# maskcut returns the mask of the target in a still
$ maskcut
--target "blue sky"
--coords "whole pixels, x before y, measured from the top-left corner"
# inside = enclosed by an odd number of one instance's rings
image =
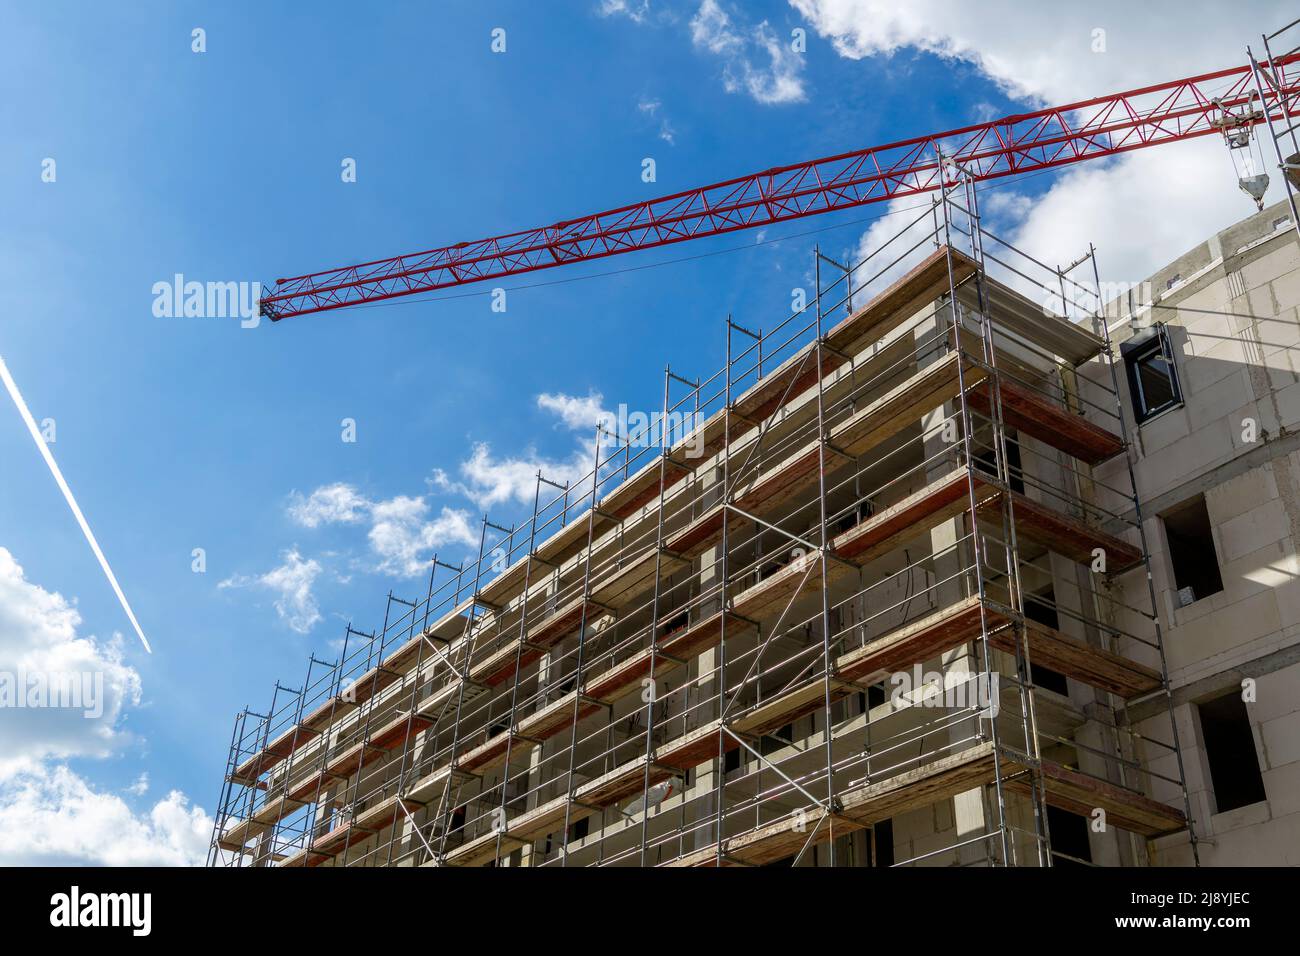
[[[224,3],[12,4],[0,16],[0,122],[0,351],[37,418],[56,421],[54,451],[156,651],[146,657],[11,404],[0,401],[0,544],[12,557],[10,598],[50,609],[55,591],[76,607],[75,635],[114,666],[126,698],[109,727],[69,738],[32,725],[8,768],[0,761],[0,861],[136,858],[77,843],[25,841],[4,826],[97,812],[176,845],[167,863],[192,859],[197,808],[213,812],[235,711],[266,706],[275,678],[297,686],[310,651],[332,659],[345,622],[378,627],[387,591],[415,598],[425,582],[406,573],[436,549],[453,562],[469,552],[457,521],[523,521],[514,473],[573,462],[589,431],[570,428],[539,394],[658,408],[665,362],[687,376],[711,374],[722,362],[724,314],[755,327],[783,318],[793,286],[806,285],[813,242],[840,256],[856,246],[881,206],[789,224],[757,237],[743,234],[526,277],[507,288],[639,267],[729,249],[721,255],[510,292],[505,314],[492,312],[485,288],[437,301],[354,309],[242,329],[236,319],[155,317],[151,286],[178,273],[202,281],[261,281],[546,223],[751,171],[1010,113],[1076,89],[1081,97],[1177,64],[1083,60],[1085,21],[1064,41],[1040,14],[1037,29],[1087,69],[1045,74],[1029,39],[988,62],[961,47],[979,40],[977,23],[939,49],[903,18],[889,39],[852,31],[852,3],[582,2],[315,4]],[[1249,208],[1235,196],[1176,225],[1152,256],[1169,257]],[[1012,185],[1007,196],[1072,198],[1069,175]],[[1008,229],[1035,234],[1026,203],[1005,203]],[[1122,185],[1138,166],[1127,160],[1098,171]],[[807,53],[785,53],[793,28],[807,29]],[[342,502],[345,521],[319,521],[325,501]],[[642,158],[656,159],[657,183],[641,182]],[[491,52],[491,30],[506,29],[506,53]],[[343,418],[356,420],[357,442],[339,440]],[[341,181],[343,159],[356,159],[357,182]],[[193,28],[206,30],[206,53],[191,51]],[[192,549],[205,549],[206,573],[192,572]],[[1200,163],[1178,146],[1163,163]],[[57,180],[42,182],[42,161],[54,159]],[[1183,72],[1239,62],[1227,54]],[[16,603],[5,621],[31,620]],[[1238,51],[1246,36],[1215,40]]]

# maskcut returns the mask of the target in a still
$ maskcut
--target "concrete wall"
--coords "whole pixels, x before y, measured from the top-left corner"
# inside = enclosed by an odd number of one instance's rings
[[[1211,238],[1150,278],[1156,307],[1138,312],[1139,325],[1166,322],[1181,383],[1182,404],[1136,426],[1126,380],[1119,383],[1135,453],[1134,465],[1153,568],[1153,581],[1176,706],[1175,711],[1202,865],[1300,864],[1300,627],[1300,565],[1296,545],[1300,527],[1300,248],[1290,224],[1274,225],[1289,214],[1280,204]],[[1253,697],[1245,703],[1267,797],[1259,803],[1220,813],[1209,774],[1198,704],[1228,693],[1242,693],[1242,681],[1253,681]],[[1183,502],[1204,494],[1223,590],[1180,607],[1163,515]],[[1156,841],[1152,864],[1190,864],[1192,860],[1186,834]],[[1134,709],[1143,731],[1160,740],[1168,737],[1168,721],[1149,706]],[[1177,778],[1177,760],[1152,745],[1145,753],[1150,771]],[[1138,607],[1147,582],[1135,571],[1121,581],[1119,599]],[[1126,313],[1110,322],[1115,345],[1150,333],[1132,328]],[[1098,479],[1123,488],[1127,483],[1123,459],[1096,469]],[[1175,785],[1153,779],[1152,795],[1178,805],[1182,798]]]

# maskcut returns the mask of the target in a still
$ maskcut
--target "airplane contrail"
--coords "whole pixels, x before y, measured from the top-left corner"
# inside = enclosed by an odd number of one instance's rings
[[[152,650],[118,582],[56,462],[4,361],[0,355],[0,376],[35,442],[101,566],[122,607],[133,626],[146,651],[151,654]]]

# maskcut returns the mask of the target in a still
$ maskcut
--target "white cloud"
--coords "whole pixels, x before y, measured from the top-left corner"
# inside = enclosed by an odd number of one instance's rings
[[[1096,244],[1103,281],[1137,283],[1218,231],[1255,212],[1254,204],[1237,189],[1226,147],[1216,139],[1208,138],[1134,153],[1110,164],[1088,163],[1066,171],[1043,197],[1036,199],[1015,230],[1013,242],[1044,262],[1065,265],[1084,253],[1088,242]],[[1269,202],[1281,198],[1281,180],[1274,176]]]
[[[537,407],[556,416],[559,424],[575,432],[576,446],[567,458],[549,458],[528,447],[522,454],[497,457],[488,442],[474,442],[470,456],[458,465],[460,480],[454,480],[440,469],[433,471],[432,483],[440,489],[462,495],[482,509],[512,503],[531,508],[536,490],[538,471],[550,481],[560,484],[569,483],[573,501],[590,491],[590,474],[593,468],[595,426],[599,421],[608,431],[616,428],[617,416],[603,406],[603,395],[593,391],[585,396],[574,396],[561,393],[541,393],[536,398]]]
[[[791,44],[780,39],[766,20],[755,25],[737,24],[717,0],[703,0],[690,23],[692,42],[698,48],[722,58],[724,85],[728,92],[746,92],[759,103],[767,105],[802,102],[806,98],[801,74],[804,66],[803,56],[795,52]]]
[[[0,722],[0,865],[196,865],[203,861],[214,823],[201,807],[191,806],[184,795],[174,790],[144,814],[137,815],[120,796],[97,790],[92,783],[53,758],[108,756],[133,738],[118,728],[124,706],[141,702],[140,675],[123,661],[120,635],[105,644],[77,633],[82,620],[72,603],[28,580],[9,550],[0,546],[0,672],[15,674],[91,672],[102,676],[102,715],[87,720],[79,710],[28,707],[3,710]],[[149,784],[147,771],[124,791],[129,795],[142,796]]]
[[[410,577],[428,571],[428,552],[448,544],[458,544],[468,548],[478,547],[479,534],[470,527],[468,514],[444,506],[436,519],[428,520],[430,505],[424,498],[399,496],[375,504],[371,511],[372,524],[368,536],[372,549],[380,559],[379,570],[399,576]]]
[[[650,0],[600,0],[597,10],[602,17],[624,16],[638,24],[644,23],[651,13],[651,5]]]
[[[468,482],[465,492],[481,507],[485,508],[513,500],[523,505],[532,501],[539,464],[534,457],[515,458],[511,457],[500,459],[494,457],[487,442],[475,443],[471,457],[461,463],[460,470]]]
[[[1013,181],[1008,181],[995,189],[983,190],[979,198],[981,215],[987,228],[991,222],[998,228],[1007,221],[1016,222],[1024,219],[1032,210],[1033,200],[1029,197],[1012,189]]]
[[[659,119],[659,129],[658,136],[670,145],[675,145],[675,137],[676,131],[672,126],[666,116],[659,116],[663,104],[658,99],[643,99],[638,102],[638,111],[650,117]]]
[[[385,500],[372,500],[347,483],[335,483],[319,487],[306,496],[294,491],[287,509],[290,518],[303,527],[366,523],[368,544],[377,561],[375,571],[406,578],[427,572],[430,553],[451,545],[477,551],[481,530],[465,510],[444,506],[435,516],[427,497],[401,495]],[[569,458],[549,459],[530,449],[517,456],[497,457],[487,442],[474,442],[469,456],[458,465],[456,479],[442,469],[433,469],[429,483],[436,489],[465,497],[483,510],[510,503],[532,507],[539,469],[549,481],[571,484],[574,500],[590,489],[595,424],[600,421],[612,430],[616,417],[603,407],[603,396],[594,390],[583,396],[544,392],[536,396],[537,409],[554,415],[558,425],[573,431],[578,441]],[[275,606],[292,628],[304,632],[321,619],[310,587],[322,569],[316,561],[303,562],[295,550],[287,554],[283,566],[256,578],[236,576],[221,583],[222,588],[255,585],[276,589],[281,595]]]
[[[124,704],[139,704],[141,693],[140,675],[125,662],[123,642],[118,634],[106,641],[77,634],[82,619],[75,608],[58,592],[50,592],[27,580],[21,566],[7,549],[0,547],[0,674],[11,675],[14,689],[25,689],[19,679],[40,675],[49,681],[60,675],[89,675],[82,684],[89,692],[84,708],[56,707],[11,707],[0,711],[0,776],[10,767],[48,757],[103,756],[130,739],[117,725]]]
[[[593,467],[594,446],[589,442],[579,447],[568,460],[549,460],[530,450],[520,457],[511,456],[500,458],[494,456],[487,442],[476,443],[470,457],[459,466],[466,481],[456,487],[483,509],[513,501],[531,508],[534,499],[538,470],[550,481],[560,484],[570,483],[572,496],[580,496],[590,483],[586,481]]]
[[[296,491],[291,494],[291,501],[288,511],[291,518],[303,527],[314,528],[322,524],[341,523],[355,523],[361,521],[370,503],[351,486],[343,483],[335,483],[318,488],[305,498]]]
[[[593,392],[584,397],[571,396],[560,393],[541,393],[536,398],[538,408],[552,413],[559,417],[562,423],[571,429],[593,431],[598,422],[608,426],[613,421],[614,415],[603,407],[603,395]]]
[[[278,593],[274,605],[277,612],[290,628],[299,633],[306,633],[322,619],[312,588],[322,569],[321,565],[314,559],[304,560],[295,548],[284,553],[282,564],[263,575],[258,584]]]
[[[735,52],[743,46],[742,40],[731,28],[730,18],[715,0],[703,0],[695,16],[690,23],[693,42],[697,45],[717,54]]]
[[[335,483],[319,487],[307,496],[293,492],[287,511],[291,519],[308,529],[324,525],[369,523],[367,538],[373,553],[379,560],[374,570],[402,577],[415,576],[428,568],[427,557],[430,551],[449,544],[477,547],[479,538],[469,525],[467,512],[444,507],[436,518],[429,519],[430,505],[425,498],[399,495],[387,500],[371,500],[347,483]],[[306,592],[299,588],[292,593],[303,593],[302,614],[293,617],[300,622],[311,621],[307,628],[320,620],[309,585],[320,572],[320,566],[313,561],[315,573],[306,582]],[[305,576],[306,569],[299,564],[263,576],[256,581],[266,586],[288,585]],[[435,469],[433,483],[444,488],[452,487],[445,474]],[[293,602],[288,595],[284,601],[286,608],[293,609]],[[237,578],[235,584],[250,583]]]
[[[1293,4],[1284,0],[1246,0],[1233,6],[1233,17],[1225,19],[1219,0],[1186,0],[1174,11],[1164,4],[1136,4],[1122,0],[1097,0],[1086,5],[1026,4],[1012,0],[989,0],[975,5],[965,0],[911,0],[906,4],[883,0],[790,0],[791,5],[844,56],[858,59],[910,48],[970,62],[1012,96],[1046,104],[1060,104],[1245,63],[1245,45],[1258,42],[1260,33],[1280,27],[1294,18]],[[1105,52],[1094,52],[1100,29]]]
[[[1084,6],[1028,5],[1001,0],[975,5],[959,0],[919,0],[906,4],[859,0],[790,0],[791,5],[846,58],[889,56],[908,48],[969,62],[1010,95],[1033,105],[1058,105],[1245,63],[1245,44],[1258,41],[1257,32],[1288,23],[1289,3],[1253,0],[1236,5],[1231,21],[1223,21],[1221,4],[1200,0],[1182,4],[1176,17],[1166,7],[1105,0]],[[1167,145],[1063,169],[1044,198],[1030,199],[1010,179],[982,191],[983,207],[996,231],[1044,262],[1066,264],[1096,244],[1104,281],[1139,281],[1215,232],[1255,211],[1237,187],[1228,151],[1217,137]],[[869,251],[900,226],[896,217],[875,224],[864,236],[859,252]],[[1280,182],[1275,174],[1271,196],[1280,196]],[[1104,40],[1104,52],[1093,52],[1098,39]],[[983,107],[973,119],[989,119]]]
[[[37,765],[0,779],[0,866],[64,865],[143,866],[193,866],[204,862],[214,822],[201,807],[191,805],[181,792],[173,790],[144,814],[137,815],[120,796],[96,790],[88,781],[65,766],[48,767]]]
[[[282,562],[279,566],[263,574],[251,577],[236,575],[219,582],[218,588],[256,587],[275,593],[274,606],[278,616],[290,629],[300,634],[306,634],[323,619],[313,589],[315,582],[324,569],[316,559],[304,559],[295,547],[283,553]]]
[[[865,284],[871,292],[885,288],[933,250],[934,221],[929,210],[930,200],[928,196],[907,196],[890,201],[879,218],[865,231],[849,259],[854,267],[852,280],[855,291]],[[831,295],[833,302],[843,298],[845,294],[842,283]],[[918,247],[912,253],[907,252],[914,246]]]

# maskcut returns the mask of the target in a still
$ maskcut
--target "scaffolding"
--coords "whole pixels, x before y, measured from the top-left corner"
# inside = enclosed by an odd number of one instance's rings
[[[531,519],[510,529],[483,519],[477,561],[451,565],[434,557],[424,600],[389,596],[381,630],[365,634],[348,625],[337,661],[311,659],[300,689],[276,684],[269,711],[237,714],[208,863],[239,866],[894,865],[1051,865],[1076,858],[1051,844],[1049,809],[1117,830],[1124,863],[1150,863],[1155,838],[1184,831],[1196,851],[1154,591],[1143,609],[1121,604],[1116,579],[1151,572],[1131,464],[1125,488],[1103,482],[1092,469],[1130,450],[1093,250],[1065,270],[1038,261],[982,226],[973,182],[947,162],[944,187],[904,226],[855,264],[814,251],[815,295],[767,332],[726,319],[726,364],[703,381],[665,368],[662,408],[628,433],[597,425],[589,474],[561,484],[538,473]],[[1168,734],[1140,733],[1127,714],[1130,703],[1163,698]]]
[[[1262,64],[1257,60],[1253,49],[1247,48],[1256,91],[1262,104],[1274,103],[1276,109],[1262,109],[1262,128],[1267,131],[1283,182],[1286,198],[1290,209],[1292,227],[1300,237],[1300,210],[1296,196],[1300,186],[1300,93],[1288,91],[1285,82],[1285,68],[1273,56],[1273,45],[1291,45],[1290,53],[1300,52],[1300,19],[1296,19],[1276,32],[1261,37],[1261,45],[1266,57]]]

